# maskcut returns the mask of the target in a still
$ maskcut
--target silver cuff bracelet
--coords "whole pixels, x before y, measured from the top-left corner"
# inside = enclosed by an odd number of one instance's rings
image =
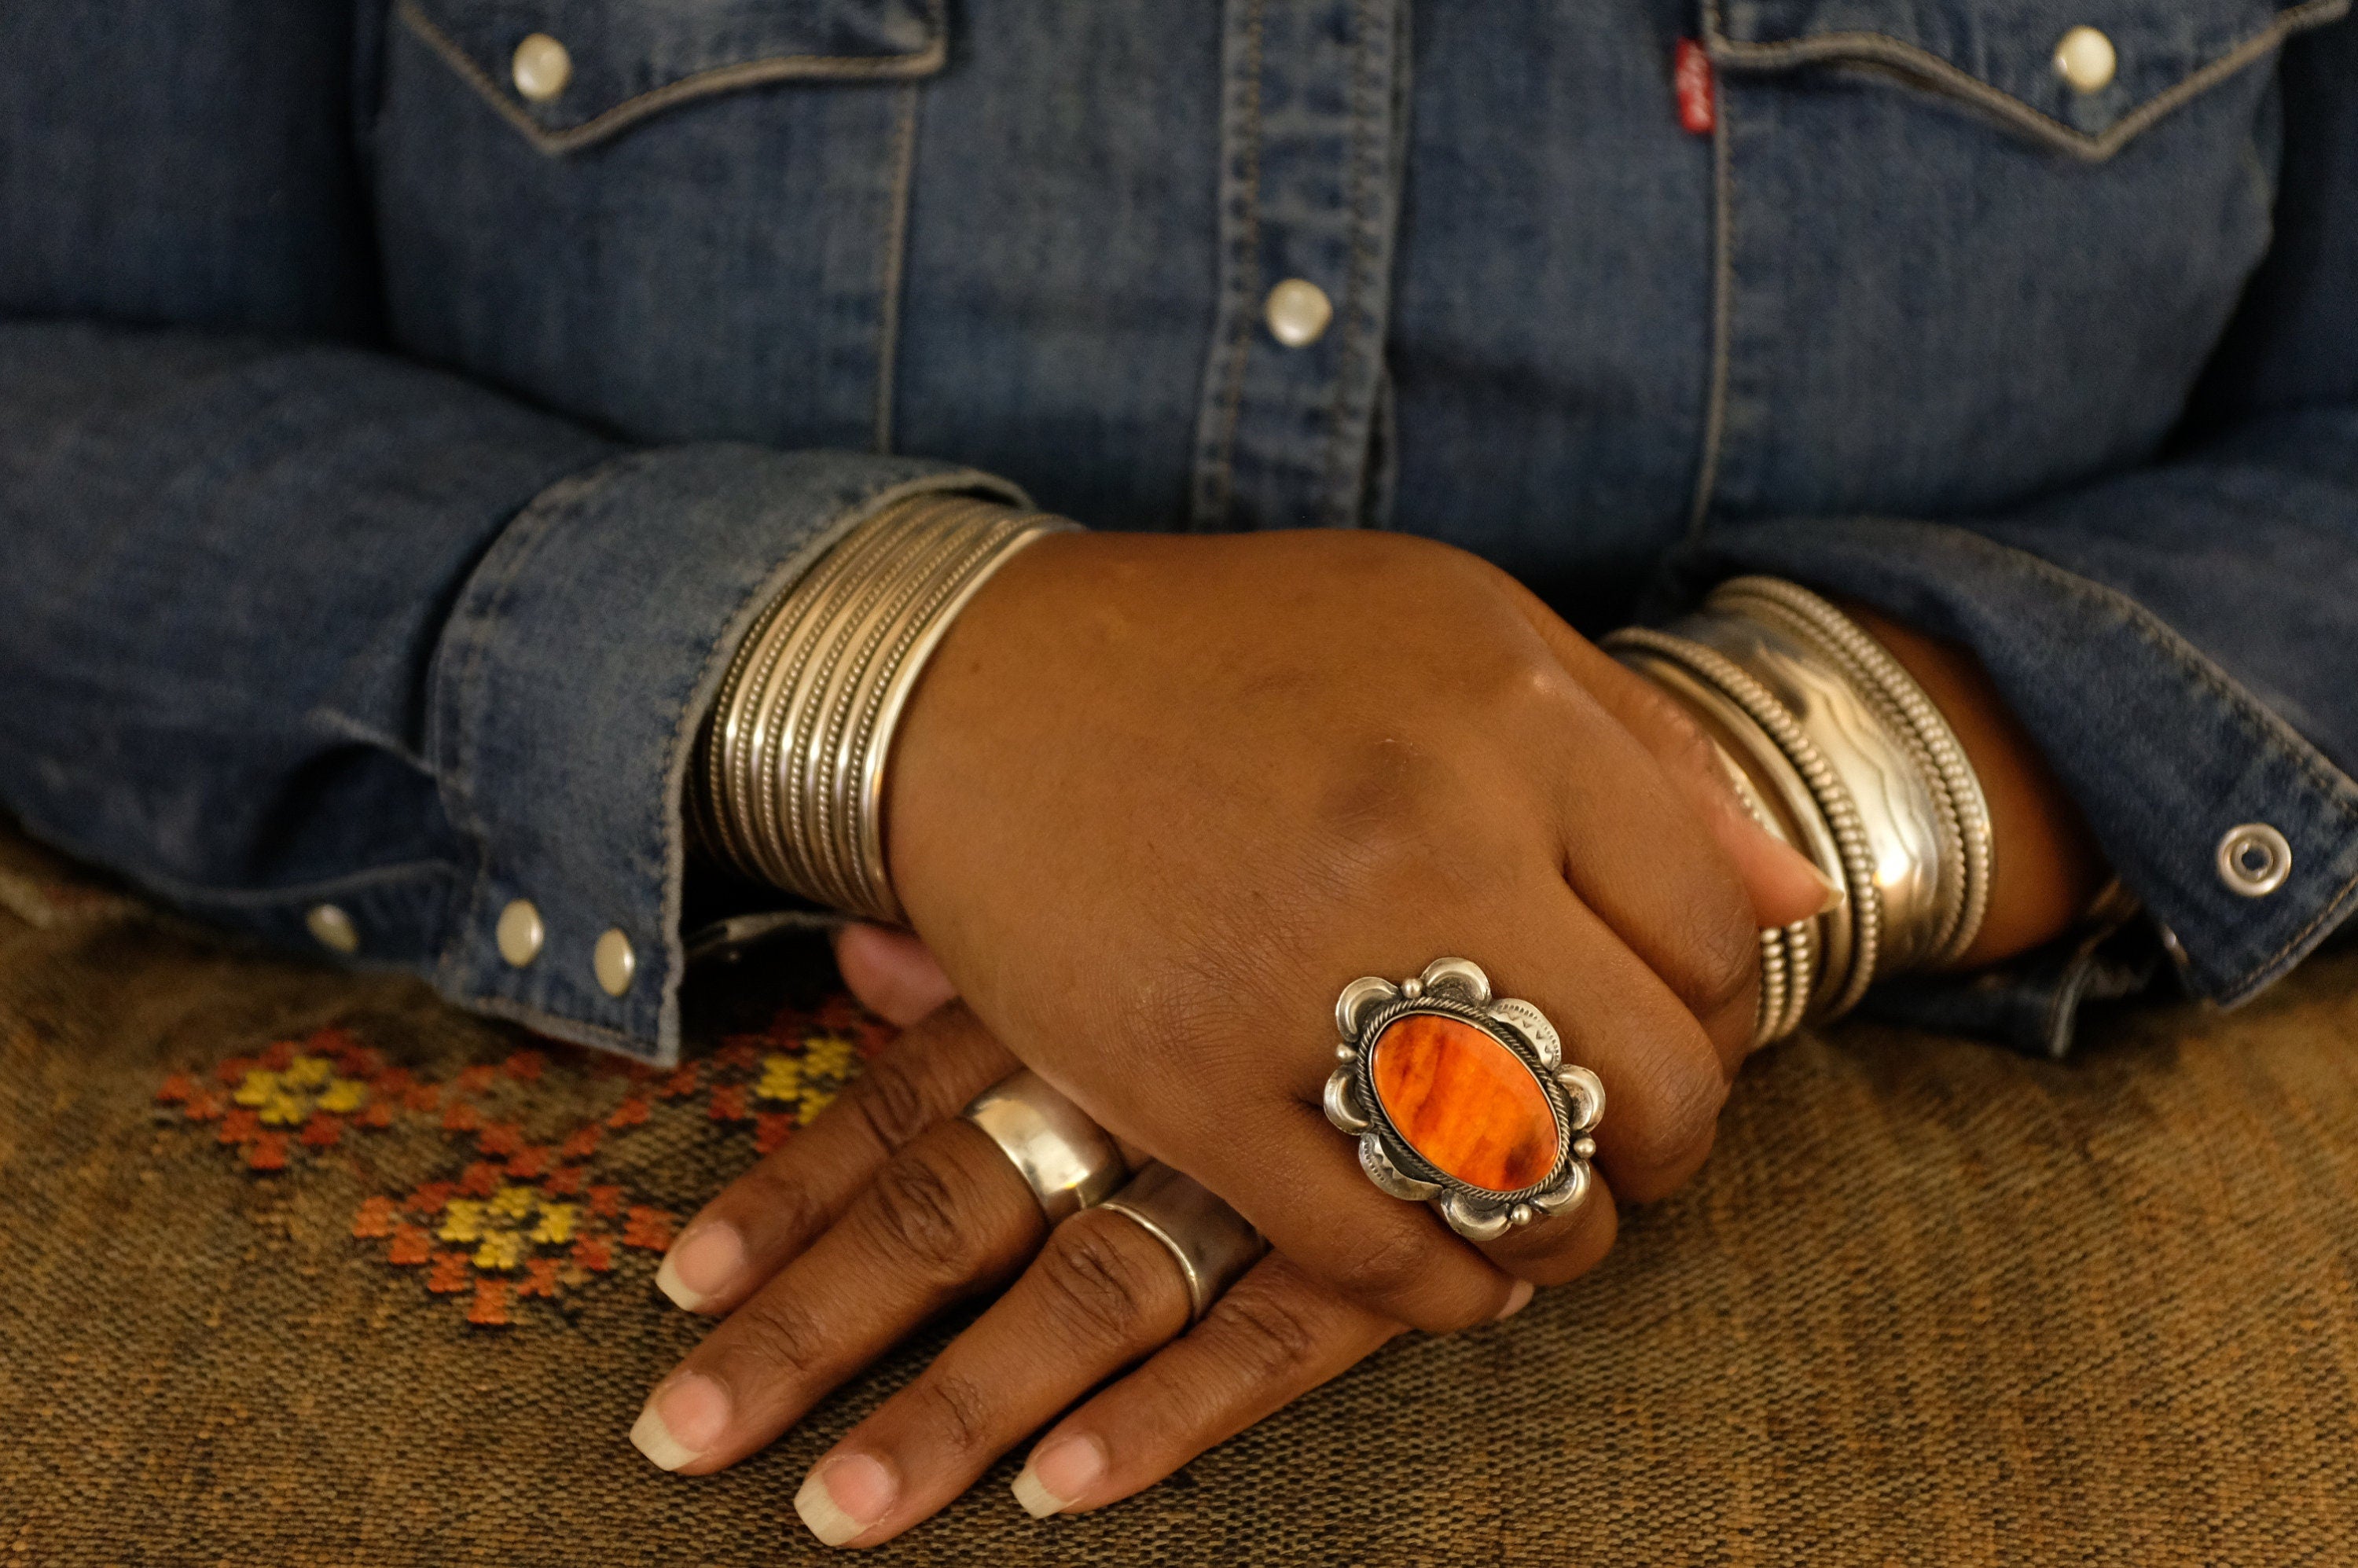
[[[903,914],[890,880],[882,827],[884,769],[899,718],[928,658],[960,611],[994,571],[1027,545],[1076,524],[958,494],[932,494],[903,500],[857,528],[763,611],[736,653],[700,738],[688,792],[694,829],[707,851],[746,875],[864,918],[896,923]]]
[[[1729,781],[1756,819],[1844,887],[1848,899],[1829,914],[1761,934],[1762,990],[1756,1044],[1848,1011],[1878,977],[1951,964],[1972,946],[1986,911],[1993,852],[1989,809],[1962,747],[1930,697],[1879,643],[1825,600],[1783,579],[1745,576],[1719,585],[1698,611],[1659,631],[1636,627],[1614,633],[1605,645],[1688,708],[1713,738]]]

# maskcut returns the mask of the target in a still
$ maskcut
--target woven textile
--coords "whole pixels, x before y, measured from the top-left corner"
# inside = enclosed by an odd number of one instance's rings
[[[1595,1276],[1482,1333],[1408,1340],[1141,1498],[1087,1518],[1032,1522],[1008,1497],[1011,1463],[875,1560],[925,1564],[1800,1563],[2351,1563],[2358,1544],[2358,954],[2329,954],[2243,1013],[2150,1007],[2100,1022],[2069,1066],[1862,1025],[1790,1043],[1746,1072],[1706,1171],[1680,1196],[1626,1217],[1622,1244]],[[806,1464],[915,1368],[951,1324],[846,1390],[775,1447],[723,1476],[687,1480],[654,1472],[623,1437],[644,1393],[699,1332],[649,1285],[669,1229],[731,1173],[818,1108],[875,1037],[803,959],[755,959],[698,984],[689,1068],[640,1076],[449,1010],[411,981],[352,977],[224,947],[0,842],[0,1563],[763,1565],[820,1559],[789,1504]]]

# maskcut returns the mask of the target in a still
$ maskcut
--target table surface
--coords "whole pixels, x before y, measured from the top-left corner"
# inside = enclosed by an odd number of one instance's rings
[[[1502,1325],[1447,1339],[1413,1336],[1138,1498],[1088,1517],[1033,1522],[1010,1499],[1006,1462],[946,1514],[871,1555],[901,1563],[2352,1563],[2358,1539],[2358,953],[2334,951],[2239,1013],[2151,1004],[2100,1016],[2070,1064],[2035,1063],[1982,1045],[1858,1024],[1787,1043],[1747,1068],[1706,1170],[1677,1197],[1625,1214],[1620,1246],[1600,1270]],[[807,957],[760,954],[694,986],[691,1065],[677,1075],[641,1075],[445,1007],[412,980],[345,974],[233,947],[121,897],[0,833],[0,1563],[768,1564],[821,1558],[790,1507],[806,1464],[943,1342],[946,1323],[839,1393],[773,1448],[722,1476],[683,1480],[648,1467],[624,1438],[644,1392],[698,1334],[649,1283],[669,1228],[855,1073],[875,1028],[822,989]]]

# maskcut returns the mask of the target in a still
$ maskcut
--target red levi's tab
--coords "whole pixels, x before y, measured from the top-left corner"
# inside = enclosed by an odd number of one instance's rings
[[[1680,122],[1686,131],[1698,135],[1711,134],[1715,127],[1715,99],[1713,70],[1707,52],[1696,39],[1681,38],[1675,48],[1673,64],[1673,85]]]

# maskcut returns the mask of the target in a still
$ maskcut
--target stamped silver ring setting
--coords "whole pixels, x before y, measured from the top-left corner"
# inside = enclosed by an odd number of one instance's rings
[[[1606,1103],[1603,1086],[1593,1071],[1563,1062],[1558,1033],[1538,1007],[1516,998],[1495,998],[1486,972],[1467,959],[1444,957],[1400,983],[1368,976],[1345,986],[1336,1002],[1339,1065],[1325,1082],[1323,1107],[1334,1126],[1358,1138],[1361,1166],[1378,1188],[1401,1200],[1432,1202],[1455,1232],[1476,1242],[1493,1240],[1515,1227],[1576,1209],[1592,1185],[1593,1137]]]

